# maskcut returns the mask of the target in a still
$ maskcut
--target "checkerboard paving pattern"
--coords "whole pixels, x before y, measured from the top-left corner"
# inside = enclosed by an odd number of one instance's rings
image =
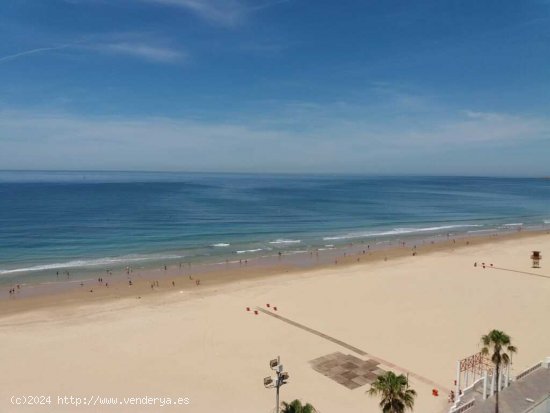
[[[378,376],[386,372],[379,367],[379,363],[373,360],[363,360],[351,355],[347,355],[340,352],[335,352],[310,361],[312,368],[316,371],[326,376],[351,390],[376,381]]]

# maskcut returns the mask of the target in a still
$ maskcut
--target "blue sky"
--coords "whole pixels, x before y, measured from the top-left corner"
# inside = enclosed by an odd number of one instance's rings
[[[317,0],[14,0],[0,4],[0,169],[94,169],[274,172],[324,172],[389,174],[550,175],[550,1],[487,0],[421,1]]]

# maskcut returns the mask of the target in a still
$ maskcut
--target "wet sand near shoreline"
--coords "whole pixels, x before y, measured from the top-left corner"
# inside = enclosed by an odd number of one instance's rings
[[[260,258],[252,258],[213,264],[198,264],[182,263],[158,269],[142,268],[131,269],[131,272],[121,271],[112,272],[99,270],[90,274],[86,279],[68,279],[63,272],[52,276],[50,282],[24,285],[17,289],[17,283],[0,288],[0,316],[47,307],[92,303],[127,298],[141,299],[151,294],[155,295],[177,291],[216,290],[225,284],[248,280],[265,279],[288,273],[298,274],[302,271],[362,264],[440,251],[453,250],[459,248],[474,248],[483,244],[548,234],[548,230],[527,231],[523,230],[472,236],[461,234],[424,238],[351,243],[346,247],[317,251]],[[7,293],[13,288],[14,294]]]

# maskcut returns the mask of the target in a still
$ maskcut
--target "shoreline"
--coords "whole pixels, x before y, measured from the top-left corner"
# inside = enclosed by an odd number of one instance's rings
[[[105,303],[129,298],[140,299],[152,295],[216,291],[225,286],[245,281],[256,280],[268,281],[272,278],[290,274],[298,276],[302,273],[325,269],[344,268],[359,265],[367,266],[372,263],[415,255],[421,255],[479,246],[511,240],[543,236],[550,233],[547,229],[513,231],[487,234],[455,234],[451,237],[435,236],[424,238],[395,239],[375,245],[362,242],[323,251],[311,251],[301,254],[292,254],[275,257],[266,257],[225,263],[190,265],[172,265],[164,269],[138,269],[129,273],[121,271],[105,276],[98,276],[104,280],[101,284],[96,279],[61,281],[47,283],[24,285],[19,289],[15,287],[15,294],[8,294],[8,290],[14,287],[0,287],[0,317],[42,309],[97,303]]]

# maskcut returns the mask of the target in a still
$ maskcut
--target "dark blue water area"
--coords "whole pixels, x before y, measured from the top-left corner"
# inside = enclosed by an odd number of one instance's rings
[[[56,172],[0,171],[0,277],[69,268],[120,267],[169,260],[212,260],[308,249],[341,244],[351,241],[418,234],[473,232],[499,228],[512,228],[516,224],[538,227],[550,224],[550,180],[519,178],[431,177],[386,177],[303,175],[255,175],[127,172]]]

